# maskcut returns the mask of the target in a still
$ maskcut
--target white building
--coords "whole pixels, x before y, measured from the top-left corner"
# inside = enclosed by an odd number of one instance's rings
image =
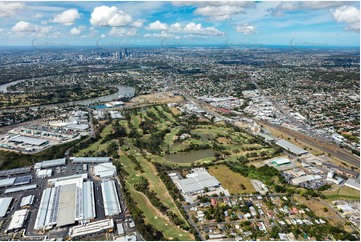
[[[43,178],[41,179],[47,178],[52,176],[52,170],[50,169],[46,169],[42,170],[37,170],[36,174],[38,178]]]
[[[108,163],[102,163],[95,166],[94,167],[94,171],[95,175],[101,178],[105,178],[112,177],[116,175],[116,167],[110,162],[106,162]]]
[[[20,210],[16,211],[15,211],[13,216],[11,220],[8,228],[6,232],[9,231],[11,231],[19,229],[23,227],[24,223],[28,216],[29,210],[25,209]]]

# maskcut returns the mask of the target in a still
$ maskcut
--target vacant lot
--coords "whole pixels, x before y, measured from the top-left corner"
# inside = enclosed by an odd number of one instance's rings
[[[252,193],[256,192],[252,184],[251,185],[250,179],[232,171],[226,166],[224,165],[217,165],[215,166],[209,167],[208,171],[212,175],[216,177],[224,188],[230,190],[228,191],[232,194],[241,194]],[[246,189],[244,190],[240,187],[242,183]]]

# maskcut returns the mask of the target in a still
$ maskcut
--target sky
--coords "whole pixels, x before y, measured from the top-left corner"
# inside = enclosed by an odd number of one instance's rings
[[[111,2],[105,1],[99,2],[95,1],[67,2],[44,1],[38,2],[0,2],[0,46],[75,46],[84,45],[105,47],[138,46],[164,46],[162,47],[205,45],[223,45],[232,47],[243,46],[281,45],[288,46],[317,46],[324,47],[331,46],[360,47],[360,5],[358,1],[351,2],[339,1],[292,1],[288,2],[268,1],[241,1],[203,2],[167,1],[129,2],[125,1]]]

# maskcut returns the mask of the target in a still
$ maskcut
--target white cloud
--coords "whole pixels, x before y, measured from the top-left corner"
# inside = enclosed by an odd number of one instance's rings
[[[348,2],[338,1],[307,1],[303,2],[302,1],[298,2],[282,2],[277,5],[276,8],[272,8],[268,10],[272,15],[277,16],[281,16],[286,12],[290,11],[305,10],[311,10],[328,9],[333,7],[337,7],[343,5]]]
[[[249,1],[215,1],[193,2],[185,2],[174,2],[173,4],[178,6],[191,5],[196,5],[197,7],[194,13],[203,16],[208,17],[208,20],[215,21],[222,21],[231,19],[233,15],[242,14],[246,13],[246,8],[253,8],[256,6],[255,2]]]
[[[80,18],[80,14],[77,9],[73,8],[71,9],[69,9],[61,13],[56,15],[54,19],[51,20],[51,22],[64,24],[65,25],[70,25],[74,24],[75,21]]]
[[[241,25],[237,25],[235,29],[237,32],[242,33],[246,35],[252,34],[256,33],[256,28],[252,25],[246,23],[246,24]]]
[[[160,32],[162,33],[154,33],[152,34],[148,33],[144,35],[144,37],[149,38],[172,38],[179,39],[180,37],[169,33],[165,31]]]
[[[23,21],[19,21],[19,22],[15,24],[12,28],[12,31],[15,32],[19,33],[20,32],[36,32],[37,30],[37,26],[32,24],[28,22]]]
[[[182,26],[178,23],[174,23],[176,24],[172,24],[169,29],[170,31],[175,32],[181,32],[182,30]]]
[[[13,17],[16,13],[19,10],[23,9],[25,6],[25,4],[24,3],[16,2],[0,2],[0,18],[6,18]]]
[[[231,19],[231,15],[243,13],[245,13],[245,9],[243,7],[235,6],[223,5],[225,6],[209,6],[199,7],[195,10],[195,14],[196,14],[209,17],[210,20],[221,21]]]
[[[85,30],[85,26],[77,26],[79,27],[74,27],[70,30],[70,34],[73,35],[78,35],[82,34]]]
[[[131,25],[132,27],[139,28],[143,26],[143,22],[145,21],[141,20],[136,20],[138,21],[134,21]]]
[[[138,33],[137,32],[135,28],[126,28],[112,27],[112,29],[107,33],[111,36],[130,36],[128,37],[134,36]]]
[[[117,27],[126,26],[132,23],[133,21],[132,16],[126,13],[114,6],[110,7],[106,6],[102,5],[104,6],[96,7],[94,8],[92,14],[91,12],[91,16],[90,23],[94,26],[104,26]]]
[[[345,5],[338,8],[330,10],[331,16],[339,23],[345,23],[346,25],[345,29],[347,30],[358,31],[360,30],[360,10],[353,6],[347,6]]]
[[[42,14],[38,13],[33,17],[36,18],[42,18],[44,16]]]
[[[196,23],[191,22],[186,25],[181,32],[193,34],[207,35],[211,35],[216,36],[223,35],[225,34],[214,27],[207,27],[203,28],[201,23],[196,24]]]
[[[219,36],[224,35],[224,33],[214,27],[203,27],[201,23],[195,24],[197,23],[191,22],[183,26],[179,23],[175,23],[169,26],[166,24],[159,22],[161,21],[157,21],[155,22],[150,24],[147,28],[147,29],[152,30],[163,30],[164,33],[172,33],[191,34],[202,35]],[[152,35],[147,35],[148,37]]]
[[[25,21],[19,21],[19,22],[15,24],[12,28],[12,30],[15,34],[19,35],[28,34],[32,34],[40,36],[42,35],[50,32],[51,28],[50,26],[46,27],[40,27],[38,26]]]
[[[149,24],[149,26],[145,29],[152,30],[166,30],[168,29],[168,25],[166,23],[162,23],[158,20],[154,22]]]

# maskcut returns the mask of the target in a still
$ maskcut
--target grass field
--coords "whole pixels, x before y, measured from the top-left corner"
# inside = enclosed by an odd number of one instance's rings
[[[223,165],[215,165],[217,166],[212,166],[208,168],[209,173],[217,178],[221,184],[225,189],[228,189],[231,194],[241,194],[252,193],[256,192],[256,191],[251,183],[249,178],[243,176],[230,170],[227,166]],[[240,185],[242,184],[245,186],[246,190],[242,190],[241,186]]]
[[[141,175],[135,168],[134,164],[128,159],[126,155],[122,153],[120,157],[121,162],[124,168],[128,173],[129,175],[126,182],[126,185],[130,192],[133,199],[137,204],[138,206],[143,212],[146,221],[151,224],[158,230],[162,232],[168,239],[177,238],[180,240],[192,240],[193,238],[190,234],[172,225],[159,210],[154,208],[151,204],[145,197],[145,196],[136,191],[132,186],[139,181]],[[148,179],[151,174],[147,174],[151,171],[145,170],[145,175],[149,181],[152,185],[152,187],[159,186],[159,184],[152,183],[157,179]],[[141,166],[145,169],[149,169],[144,167],[145,166]],[[162,193],[163,193],[167,190],[163,190]]]
[[[327,191],[323,191],[322,194],[325,195],[326,199],[326,200],[331,201],[342,199],[349,200],[360,200],[360,192],[352,188],[344,186],[344,187],[336,189],[329,190]]]
[[[112,132],[112,125],[107,125],[102,131],[101,136],[102,138],[98,140],[99,141],[93,143],[88,147],[82,150],[78,151],[75,155],[76,156],[82,156],[89,151],[98,151],[103,149],[103,150],[108,146],[109,142],[102,144],[101,143],[102,139]]]

